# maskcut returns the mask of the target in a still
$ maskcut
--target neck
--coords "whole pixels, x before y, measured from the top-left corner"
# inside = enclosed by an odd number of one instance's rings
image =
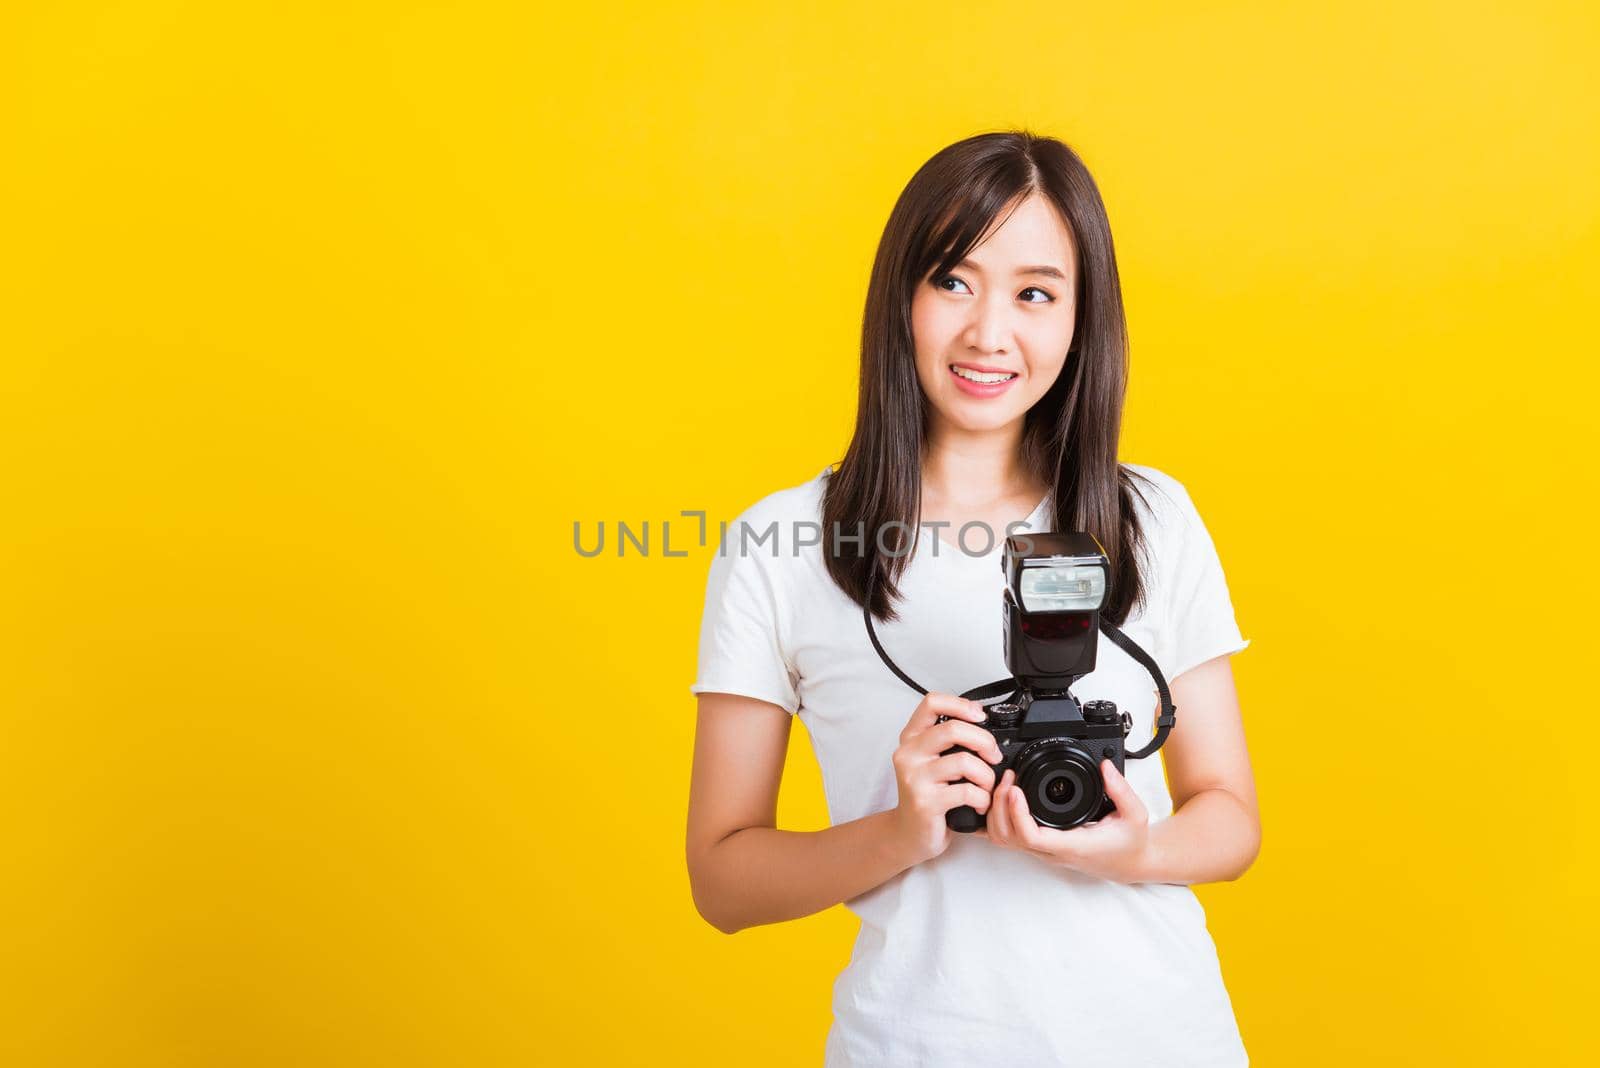
[[[969,431],[938,424],[930,426],[923,452],[922,477],[924,492],[958,505],[980,505],[1015,496],[1041,495],[1047,491],[1024,466],[1021,455],[1023,423],[1020,419],[1005,427],[983,431]]]

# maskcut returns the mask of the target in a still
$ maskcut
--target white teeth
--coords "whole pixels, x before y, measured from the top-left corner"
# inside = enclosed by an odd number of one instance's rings
[[[976,383],[991,384],[1007,381],[1015,377],[1015,373],[992,373],[980,372],[957,366],[952,366],[953,371],[959,376]]]

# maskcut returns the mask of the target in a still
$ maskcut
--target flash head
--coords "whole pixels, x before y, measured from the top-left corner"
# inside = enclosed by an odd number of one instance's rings
[[[1075,679],[1094,671],[1099,627],[1099,611],[1105,601],[1109,577],[1109,560],[1097,540],[1086,531],[1009,536],[1002,559],[1007,581],[1004,598],[1006,622],[1005,647],[1007,663],[1015,678],[1025,685],[1043,691],[1065,690]]]
[[[1097,611],[1104,602],[1109,567],[1106,555],[1096,539],[1086,532],[1010,536],[1006,542],[1003,564],[1015,597],[1023,609],[1028,612]]]

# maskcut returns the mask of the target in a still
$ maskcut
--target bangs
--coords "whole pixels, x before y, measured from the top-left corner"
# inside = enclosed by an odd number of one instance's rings
[[[919,283],[931,274],[943,274],[950,271],[995,230],[1000,227],[1034,187],[1022,176],[998,174],[990,180],[954,192],[950,206],[933,224],[927,237],[915,250],[913,284]]]

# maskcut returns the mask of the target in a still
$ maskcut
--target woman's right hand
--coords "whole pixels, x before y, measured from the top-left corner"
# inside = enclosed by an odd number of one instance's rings
[[[988,810],[995,782],[992,765],[1001,762],[1001,753],[993,735],[979,725],[986,718],[981,704],[949,694],[928,693],[918,705],[900,736],[900,743],[892,757],[899,797],[895,820],[896,834],[918,863],[944,853],[954,836],[946,823],[946,812],[961,805],[970,805],[980,813]],[[972,752],[940,753],[957,744]],[[937,723],[940,714],[951,718]]]

